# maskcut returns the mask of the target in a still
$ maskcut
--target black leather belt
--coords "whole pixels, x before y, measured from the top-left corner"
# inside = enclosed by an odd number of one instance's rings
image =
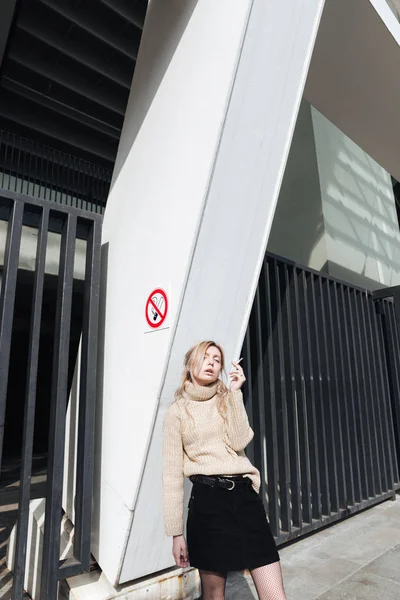
[[[226,489],[230,491],[236,488],[241,489],[245,487],[250,482],[249,478],[241,476],[237,476],[229,477],[217,476],[194,475],[189,478],[192,482],[201,483],[213,487],[218,487]]]

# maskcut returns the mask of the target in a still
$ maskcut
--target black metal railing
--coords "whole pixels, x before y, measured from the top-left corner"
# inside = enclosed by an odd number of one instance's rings
[[[261,472],[261,492],[266,505],[273,534],[281,544],[394,495],[400,484],[396,440],[396,420],[400,414],[400,395],[399,344],[393,302],[378,300],[370,293],[267,253],[263,266],[244,344],[245,367],[248,374],[247,388],[248,410],[255,432],[255,441],[250,448],[251,457]],[[384,330],[381,312],[391,325]],[[388,363],[388,346],[393,365]]]
[[[111,170],[43,145],[37,143],[15,134],[0,130],[0,189],[11,191],[88,211],[103,213],[108,196],[112,174]]]
[[[37,226],[37,246],[30,315],[30,326],[27,330],[29,348],[27,368],[19,501],[14,559],[13,600],[20,600],[23,595],[27,542],[32,458],[34,439],[35,411],[37,403],[38,366],[42,340],[41,325],[44,318],[43,299],[46,277],[46,251],[49,231],[60,235],[59,263],[53,342],[53,364],[46,366],[46,378],[51,380],[46,499],[42,563],[41,567],[42,583],[40,598],[47,600],[56,600],[58,580],[89,571],[92,493],[94,418],[99,288],[100,276],[101,216],[63,205],[55,205],[48,202],[0,190],[0,218],[8,223],[7,237],[0,297],[0,467],[5,427],[12,427],[12,423],[5,422],[14,310],[21,242],[25,234],[23,225]],[[70,375],[76,355],[71,357],[71,315],[73,294],[76,245],[77,239],[86,240],[85,270],[82,284],[83,298],[79,401],[78,437],[75,508],[74,557],[60,562],[60,526],[61,522],[66,413],[71,381]]]

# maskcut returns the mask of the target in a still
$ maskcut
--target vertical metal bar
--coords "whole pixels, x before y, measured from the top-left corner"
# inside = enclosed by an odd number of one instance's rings
[[[75,196],[75,176],[74,161],[70,159],[68,165],[69,174],[68,187],[70,191],[70,200],[69,205],[73,207],[73,199]]]
[[[0,298],[0,467],[2,463],[2,455],[4,435],[5,416],[7,393],[12,330],[19,258],[24,206],[22,202],[14,201],[10,214],[8,227],[4,261],[4,267]]]
[[[396,461],[395,479],[396,483],[400,481],[400,400],[400,379],[399,364],[400,348],[399,339],[395,315],[395,308],[394,304],[387,303],[386,308],[388,316],[388,323],[387,332],[390,343],[389,353],[391,366],[391,376],[392,386],[391,395],[393,430],[395,441],[395,457]]]
[[[299,440],[298,415],[296,381],[294,351],[294,329],[292,316],[293,312],[292,305],[294,293],[294,279],[296,278],[295,269],[291,267],[290,272],[288,266],[284,264],[285,301],[284,336],[287,357],[286,364],[288,368],[287,376],[289,392],[286,399],[287,407],[288,439],[289,445],[288,449],[290,466],[290,492],[292,519],[293,527],[301,527],[302,518],[301,507],[301,482],[300,463]]]
[[[89,163],[88,168],[89,169],[88,174],[88,187],[89,189],[88,196],[90,200],[90,211],[93,211],[93,191],[94,193],[93,186],[93,167],[91,163]],[[88,209],[89,211],[89,207],[88,205]]]
[[[257,374],[255,378],[256,404],[258,420],[258,428],[259,436],[257,454],[259,460],[261,476],[261,494],[264,499],[267,495],[266,481],[267,473],[267,459],[266,442],[267,436],[266,429],[265,406],[265,389],[263,357],[263,346],[262,342],[265,329],[262,318],[265,308],[266,297],[265,296],[265,286],[261,275],[255,298],[254,311],[253,315],[255,344],[256,353],[254,357],[258,366],[257,370]]]
[[[59,156],[59,152],[53,149],[51,152],[51,165],[50,186],[50,200],[56,203],[57,201],[57,179],[55,174],[56,164],[56,152]],[[54,200],[53,197],[53,187],[54,189]]]
[[[342,408],[345,412],[345,420],[347,436],[347,455],[346,459],[347,473],[347,479],[346,483],[347,495],[346,501],[348,506],[354,506],[355,502],[354,481],[357,474],[357,469],[354,462],[353,442],[354,444],[353,425],[351,416],[354,399],[354,394],[352,372],[350,364],[350,349],[347,320],[346,319],[346,308],[344,284],[340,283],[338,287],[338,306],[339,316],[342,326],[341,334],[343,337],[343,343],[342,347],[343,355],[343,368],[344,384],[346,388],[346,403]]]
[[[57,202],[61,204],[63,203],[62,194],[62,183],[63,185],[62,176],[62,165],[61,161],[63,156],[61,152],[57,152],[57,164],[56,187],[57,193],[56,197],[58,198]],[[60,175],[61,172],[61,177]]]
[[[386,360],[382,327],[382,305],[386,300],[375,301],[375,320],[378,342],[377,348],[378,356],[378,364],[383,393],[379,405],[383,450],[384,464],[387,486],[387,491],[394,490],[394,474],[392,448],[394,451],[394,438],[392,435],[393,431],[392,427],[393,423],[391,414],[390,415],[390,423],[389,425],[388,411],[391,413],[390,400],[390,395],[388,377],[388,364]]]
[[[4,156],[3,155],[3,147],[2,149],[3,143],[3,130],[0,129],[0,157]],[[0,167],[1,169],[0,174],[2,178],[2,182],[0,187],[3,187],[4,168],[4,163],[2,162],[0,162]]]
[[[95,210],[97,214],[101,212],[100,200],[101,196],[100,191],[100,169],[101,168],[97,167],[96,174],[96,206]]]
[[[43,198],[46,199],[46,191],[45,186],[43,182],[47,180],[47,172],[46,174],[44,179],[43,180],[45,165],[44,148],[45,147],[41,146],[41,162],[40,177],[39,192],[38,196],[41,197],[41,193],[43,188]],[[47,164],[46,167],[47,169]]]
[[[13,600],[20,600],[23,596],[29,512],[30,489],[33,445],[36,394],[39,353],[39,346],[42,310],[42,306],[48,227],[49,214],[47,210],[42,211],[37,247],[35,273],[29,344],[28,369],[27,376],[26,397],[23,432],[22,461],[20,479],[20,488],[18,512],[18,525],[17,529],[14,559],[13,590]]]
[[[337,497],[337,510],[345,506],[345,453],[343,440],[342,423],[342,419],[340,403],[340,392],[338,368],[338,354],[335,336],[337,324],[333,314],[333,304],[335,291],[333,282],[328,279],[324,279],[322,284],[326,289],[326,312],[328,316],[327,320],[329,324],[328,333],[329,349],[328,353],[332,360],[332,369],[331,373],[334,377],[331,377],[332,385],[332,425],[334,433],[334,439],[336,450],[336,472],[337,476],[336,487],[333,497]]]
[[[379,402],[379,395],[377,388],[376,357],[375,358],[374,346],[376,342],[373,335],[371,313],[374,309],[371,298],[368,296],[364,304],[365,316],[365,329],[367,340],[367,347],[369,354],[369,363],[368,376],[371,393],[370,400],[370,420],[372,433],[374,441],[374,450],[373,454],[374,460],[374,475],[375,491],[376,495],[380,495],[384,490],[382,483],[380,449],[379,435],[378,431],[376,415],[376,402]]]
[[[338,512],[339,508],[336,447],[336,431],[334,427],[333,390],[332,391],[333,384],[331,374],[330,360],[331,356],[328,349],[328,334],[329,328],[326,316],[325,295],[325,286],[326,280],[322,277],[318,277],[319,289],[319,303],[320,321],[322,325],[321,332],[321,360],[325,374],[323,379],[324,399],[324,414],[329,416],[325,417],[326,439],[326,447],[328,467],[328,475],[330,502],[330,510],[334,512]]]
[[[83,325],[81,344],[81,360],[80,379],[78,435],[75,513],[74,555],[81,562],[84,569],[88,571],[90,563],[90,547],[93,486],[94,420],[96,389],[97,345],[98,331],[100,272],[101,227],[99,221],[94,221],[87,241]]]
[[[65,154],[60,152],[59,179],[60,201],[60,203],[64,205],[66,204],[66,200],[64,197],[65,195],[64,191],[65,173]]]
[[[397,347],[399,351],[396,355],[396,357],[400,355],[400,294],[394,294],[394,309],[393,320],[396,325],[392,330],[394,333],[395,338],[397,342]],[[398,476],[400,480],[400,396],[397,396],[394,400],[394,410],[396,429],[397,448],[398,454],[397,453],[398,461]],[[398,362],[395,363],[398,369]]]
[[[265,271],[264,271],[266,295],[267,299],[266,308],[267,334],[267,351],[266,356],[268,360],[268,373],[269,393],[265,408],[266,418],[268,433],[266,440],[268,461],[267,465],[268,473],[268,497],[269,519],[273,535],[278,536],[280,531],[279,520],[278,481],[279,476],[278,467],[278,450],[277,431],[276,396],[275,367],[275,352],[273,334],[273,317],[271,301],[272,301],[271,282],[271,261],[268,259],[265,263]]]
[[[336,344],[338,371],[339,397],[341,421],[344,445],[344,455],[345,477],[339,490],[342,508],[347,508],[354,503],[353,476],[353,465],[351,453],[348,407],[349,402],[348,397],[347,365],[345,353],[343,314],[343,305],[340,305],[340,298],[338,290],[339,285],[334,281],[333,288],[333,302],[332,306],[334,314],[333,321],[336,326],[334,330],[336,337]]]
[[[287,421],[287,398],[285,366],[284,341],[283,330],[283,320],[282,309],[285,302],[284,297],[285,294],[284,285],[278,262],[274,259],[275,285],[276,307],[276,325],[278,348],[278,354],[279,360],[276,364],[278,370],[275,376],[280,379],[280,386],[276,387],[278,408],[277,417],[278,429],[282,444],[282,448],[278,455],[279,471],[279,480],[280,502],[282,530],[291,533],[291,508],[289,498],[289,479],[290,475],[289,454],[289,441]]]
[[[11,153],[10,163],[9,170],[9,177],[7,189],[10,190],[12,174],[13,172],[13,161],[15,145],[15,134],[12,134]]]
[[[392,367],[392,362],[387,354],[389,347],[386,339],[384,341],[383,328],[381,332],[382,345],[384,349],[386,359],[385,363],[386,385],[388,397],[384,407],[385,411],[385,426],[387,433],[387,442],[390,460],[390,465],[392,481],[392,489],[394,489],[398,475],[397,446],[395,432],[395,413],[393,405],[394,398],[393,394],[394,388],[393,383],[394,375]],[[386,326],[388,322],[388,313],[389,301],[384,301],[381,303],[385,313]],[[393,339],[394,335],[392,333],[391,338]]]
[[[314,519],[320,520],[322,515],[321,498],[320,471],[320,467],[318,447],[318,433],[315,410],[315,381],[312,354],[312,339],[311,332],[312,326],[310,314],[308,282],[306,271],[302,271],[305,314],[305,320],[306,336],[304,340],[306,348],[304,353],[305,361],[305,371],[307,375],[306,387],[308,400],[307,405],[307,416],[309,432],[310,465],[311,473],[312,503],[312,515]]]
[[[314,363],[314,373],[316,382],[315,413],[318,433],[318,445],[320,472],[321,500],[322,513],[329,516],[331,511],[330,502],[329,475],[327,453],[325,416],[324,401],[325,403],[324,385],[324,379],[322,371],[321,349],[319,336],[321,328],[319,320],[318,302],[316,296],[316,287],[315,283],[316,275],[311,274],[310,278],[309,295],[309,299],[313,317],[311,326],[312,352]]]
[[[20,171],[21,148],[21,146],[20,139],[19,141],[18,139],[18,148],[17,161],[17,165],[15,171],[15,176],[14,191],[17,192],[18,182],[19,179],[21,174]]]
[[[43,548],[42,573],[46,574],[42,582],[41,597],[45,600],[55,600],[57,591],[59,566],[60,536],[60,521],[61,515],[66,412],[68,388],[68,375],[70,328],[76,231],[77,222],[75,216],[69,214],[63,228],[61,243],[60,256],[59,284],[57,297],[56,320],[50,415],[49,450],[44,537]]]
[[[39,179],[39,184],[36,183],[38,174],[38,169],[39,151],[36,144],[34,145],[35,151],[35,165],[33,174],[33,195],[38,195],[36,196],[40,197],[40,181]],[[38,190],[36,194],[36,187],[38,184]]]
[[[2,147],[4,143],[4,157],[2,165],[1,180],[1,188],[4,188],[4,181],[5,173],[7,158],[7,154],[8,146],[6,142],[5,140],[4,142],[5,132],[2,131],[4,130],[0,130],[0,150],[2,153]]]
[[[381,350],[378,330],[379,328],[377,321],[378,317],[376,303],[371,299],[370,305],[371,327],[372,325],[373,346],[372,350],[374,358],[374,366],[376,375],[376,379],[375,383],[376,387],[376,392],[375,411],[377,427],[379,453],[380,459],[381,473],[382,491],[385,492],[389,489],[386,470],[386,464],[385,449],[383,435],[381,403],[385,396],[381,358]]]
[[[32,195],[34,195],[34,188],[35,176],[32,172],[32,146],[31,146],[29,145],[27,139],[26,141],[27,146],[27,151],[29,155],[28,173],[27,182],[27,195],[30,195],[30,182],[31,176],[33,181],[33,186]],[[30,150],[28,150],[29,146],[30,146]]]
[[[349,361],[349,368],[350,396],[351,400],[350,405],[350,413],[351,417],[350,421],[352,433],[352,444],[353,464],[356,466],[353,473],[354,477],[354,495],[355,502],[360,503],[362,500],[362,484],[361,486],[362,477],[360,461],[360,452],[363,446],[362,439],[362,432],[360,423],[359,414],[357,410],[358,398],[360,394],[360,387],[358,366],[356,358],[356,347],[355,340],[354,323],[352,307],[352,298],[350,292],[350,287],[346,286],[343,290],[343,299],[345,310],[345,317],[346,327],[345,331],[346,337],[347,350]]]
[[[372,473],[373,466],[372,451],[372,444],[369,417],[368,413],[369,409],[367,399],[369,391],[367,384],[366,343],[364,337],[362,317],[362,306],[364,295],[359,292],[355,294],[355,324],[356,344],[360,360],[360,391],[359,406],[361,425],[363,432],[363,442],[365,470],[365,482],[363,486],[363,490],[364,498],[367,499],[375,495]]]
[[[301,391],[297,395],[297,399],[300,404],[300,408],[298,411],[299,435],[300,466],[301,474],[302,519],[308,523],[312,523],[311,496],[311,479],[309,449],[309,438],[307,414],[307,397],[305,379],[304,354],[303,324],[305,320],[304,297],[304,292],[298,288],[302,286],[302,270],[295,269],[294,285],[295,297],[295,306],[294,310],[297,320],[297,327],[294,327],[294,333],[297,341],[294,354],[298,361],[298,383],[297,388]]]
[[[250,424],[255,433],[258,425],[255,421],[254,408],[253,383],[252,366],[251,336],[252,320],[252,315],[251,313],[245,336],[242,352],[244,367],[244,371],[246,375],[246,381],[244,385],[244,394],[247,399],[246,406]],[[255,442],[254,444],[254,437],[252,443],[246,448],[246,453],[253,465],[255,461],[255,454],[254,450]]]
[[[75,162],[77,162],[77,167],[76,171],[77,175],[77,188],[76,203],[76,207],[79,208],[79,197],[82,197],[80,188],[81,182],[81,175],[80,162],[82,162],[78,159],[74,159]],[[82,206],[82,201],[81,203],[81,208]]]

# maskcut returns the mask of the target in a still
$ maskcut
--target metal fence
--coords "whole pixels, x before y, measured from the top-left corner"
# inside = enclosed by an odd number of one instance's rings
[[[15,134],[0,130],[0,189],[11,191],[82,209],[103,214],[108,195],[112,174],[111,170],[37,143]]]
[[[330,277],[267,254],[263,266],[243,349],[248,376],[247,385],[248,412],[256,434],[250,453],[261,474],[261,492],[266,504],[273,535],[282,543],[351,514],[386,498],[391,498],[400,487],[396,438],[400,421],[400,399],[399,342],[393,302],[379,300],[369,292],[336,280]]]
[[[36,226],[38,235],[29,338],[29,354],[26,389],[20,490],[14,563],[13,600],[22,599],[26,557],[33,441],[43,296],[46,262],[46,252],[49,231],[60,234],[60,248],[53,359],[48,375],[52,380],[50,412],[47,483],[43,551],[41,572],[43,572],[41,598],[51,600],[56,599],[58,580],[89,570],[93,460],[94,404],[95,398],[98,309],[100,269],[101,220],[99,215],[60,205],[56,206],[46,201],[0,191],[0,218],[8,223],[0,299],[0,466],[4,429],[11,342],[13,329],[13,315],[21,241],[24,235],[24,225]],[[83,330],[81,340],[78,441],[75,509],[74,558],[60,562],[60,540],[66,412],[69,391],[68,384],[69,352],[75,249],[77,239],[86,239],[86,256],[84,282]]]

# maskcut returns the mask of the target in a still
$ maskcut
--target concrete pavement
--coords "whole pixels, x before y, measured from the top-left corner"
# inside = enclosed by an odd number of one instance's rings
[[[324,530],[281,550],[281,561],[288,600],[375,600],[380,597],[389,600],[400,600],[400,495],[396,501],[387,501]],[[235,573],[228,577],[226,600],[253,600],[257,597],[250,575]]]

